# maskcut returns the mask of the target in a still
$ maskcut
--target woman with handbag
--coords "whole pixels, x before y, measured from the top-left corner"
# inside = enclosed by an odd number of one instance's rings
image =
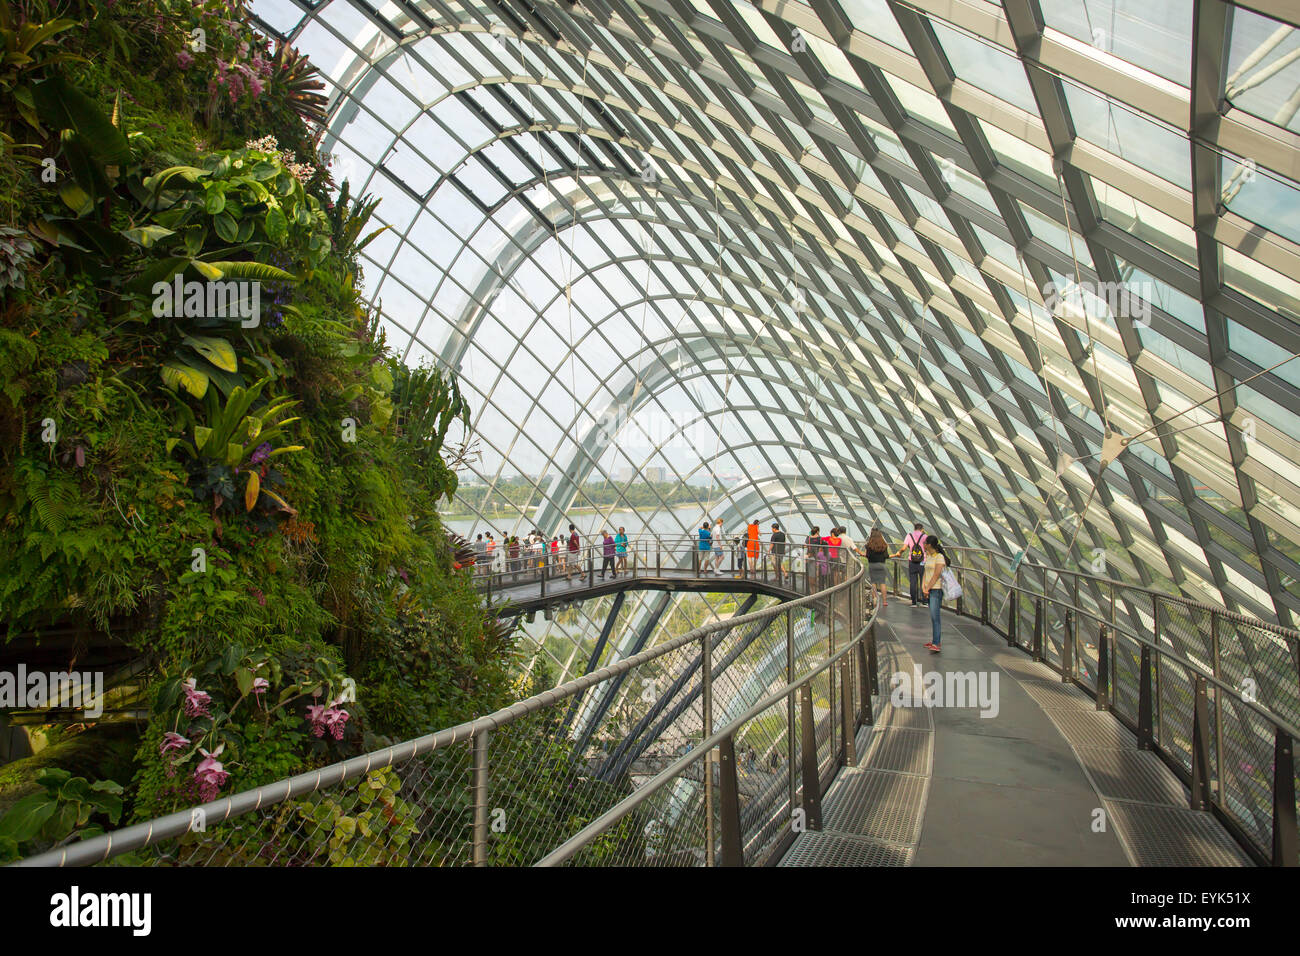
[[[944,595],[943,583],[944,574],[947,569],[947,558],[936,535],[930,534],[925,538],[924,547],[925,556],[923,568],[922,593],[928,601],[932,628],[932,640],[924,646],[929,650],[936,653],[940,652],[941,634],[940,624],[941,608]]]

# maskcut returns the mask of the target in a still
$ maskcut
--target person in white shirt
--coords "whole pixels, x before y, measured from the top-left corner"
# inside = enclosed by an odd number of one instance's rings
[[[941,640],[940,625],[941,608],[944,595],[942,577],[948,562],[937,536],[928,534],[924,543],[925,558],[922,591],[927,597],[932,627],[932,639],[925,647],[935,653],[939,653]]]

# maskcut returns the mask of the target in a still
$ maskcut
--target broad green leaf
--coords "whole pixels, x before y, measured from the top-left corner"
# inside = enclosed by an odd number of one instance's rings
[[[236,242],[238,231],[238,225],[234,218],[224,211],[214,217],[214,226],[217,233],[221,239],[227,242]]]
[[[287,237],[288,231],[288,223],[283,211],[276,206],[268,210],[265,220],[264,226],[267,236],[270,240],[278,245],[283,243]]]
[[[297,277],[290,273],[276,267],[263,263],[243,261],[205,263],[219,270],[221,276],[232,279],[239,279],[273,281],[297,281]]]
[[[223,187],[219,184],[210,184],[205,187],[204,202],[205,211],[210,215],[215,216],[222,212],[226,205],[226,200]]]
[[[94,207],[93,201],[87,192],[78,185],[72,182],[67,182],[58,189],[59,198],[75,213],[79,216],[84,215],[91,211]]]
[[[151,248],[157,240],[176,234],[173,230],[155,225],[131,228],[122,231],[122,235],[145,248]]]
[[[183,343],[192,347],[215,366],[227,372],[236,372],[238,368],[238,360],[234,349],[230,342],[222,338],[190,335],[183,338]]]
[[[165,384],[174,389],[182,388],[197,398],[202,398],[207,389],[209,381],[208,376],[201,371],[183,364],[173,359],[164,362],[160,370],[162,378]]]
[[[213,432],[213,428],[202,426],[195,426],[195,445],[202,453],[204,450]]]
[[[0,820],[0,838],[6,837],[19,844],[35,838],[44,825],[57,809],[57,803],[45,792],[33,793],[17,801]]]
[[[114,126],[110,118],[87,96],[61,76],[55,75],[33,86],[33,95],[42,115],[52,125],[58,128],[75,130],[84,140],[98,162],[104,165],[127,166],[132,160],[130,145],[121,130]]]
[[[211,264],[199,259],[192,259],[191,264],[201,275],[210,280],[215,280],[223,278],[224,272],[219,266],[222,264]]]

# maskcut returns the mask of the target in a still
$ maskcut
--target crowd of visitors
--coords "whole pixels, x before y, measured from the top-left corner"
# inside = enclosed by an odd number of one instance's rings
[[[919,521],[892,552],[881,528],[873,528],[863,549],[858,547],[843,525],[832,527],[825,533],[815,525],[802,540],[802,548],[794,546],[779,523],[773,521],[764,540],[757,517],[729,535],[722,519],[704,520],[696,533],[694,566],[700,575],[747,577],[770,571],[779,582],[792,575],[806,575],[809,591],[832,586],[844,579],[847,553],[865,559],[869,586],[883,609],[888,603],[887,560],[906,557],[911,607],[928,606],[933,634],[925,647],[936,653],[941,649],[940,614],[946,591],[953,598],[960,591],[948,567],[948,560],[937,535],[927,534]],[[504,535],[499,542],[492,532],[479,533],[473,543],[477,566],[492,574],[538,577],[546,573],[571,579],[587,571],[582,537],[571,523],[566,535],[555,534],[549,540],[536,528],[526,536]],[[621,525],[614,534],[604,527],[589,546],[593,575],[599,558],[599,580],[629,573],[629,537]]]

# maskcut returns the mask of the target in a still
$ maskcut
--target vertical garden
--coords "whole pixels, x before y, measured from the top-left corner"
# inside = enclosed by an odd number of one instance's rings
[[[0,668],[98,669],[104,674],[103,713],[94,719],[51,694],[44,706],[1,707],[10,741],[23,734],[35,751],[0,767],[0,856],[11,859],[106,826],[138,820],[268,782],[484,712],[517,698],[511,632],[482,608],[438,519],[457,484],[442,447],[451,425],[468,414],[453,379],[397,362],[363,299],[358,253],[375,234],[372,202],[334,180],[316,145],[326,103],[311,63],[254,32],[240,0],[17,0],[0,4],[0,616],[5,626]]]

